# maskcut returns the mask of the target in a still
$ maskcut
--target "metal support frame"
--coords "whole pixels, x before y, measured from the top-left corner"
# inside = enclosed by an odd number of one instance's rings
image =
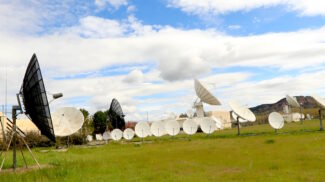
[[[320,131],[323,131],[322,116],[322,110],[320,107],[319,111],[319,115],[320,125]]]

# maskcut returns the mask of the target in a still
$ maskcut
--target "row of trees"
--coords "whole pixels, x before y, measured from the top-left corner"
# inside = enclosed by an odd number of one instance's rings
[[[104,133],[107,130],[105,129],[112,130],[113,128],[111,122],[108,118],[108,110],[104,112],[102,111],[97,111],[92,117],[87,110],[82,108],[80,110],[83,114],[85,121],[82,127],[82,132],[88,134]]]

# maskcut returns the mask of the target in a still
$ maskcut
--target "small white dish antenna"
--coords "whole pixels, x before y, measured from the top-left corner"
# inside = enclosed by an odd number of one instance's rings
[[[132,140],[135,134],[135,132],[130,128],[128,128],[124,130],[123,134],[123,138],[125,138],[127,140]]]
[[[194,120],[190,119],[186,119],[188,120],[184,121],[183,125],[183,129],[186,134],[191,135],[195,134],[197,131],[198,127],[197,123]]]
[[[144,138],[150,135],[150,127],[148,123],[146,122],[142,122],[144,121],[137,123],[135,127],[135,133],[138,137],[143,138]]]
[[[160,121],[155,121],[157,122],[153,122],[150,128],[151,133],[155,136],[157,137],[161,137],[162,136],[166,133],[164,123]]]
[[[216,124],[214,120],[210,118],[206,117],[204,118],[203,119],[200,126],[201,129],[204,133],[209,134],[213,133],[216,129]]]
[[[194,85],[197,96],[201,99],[201,101],[210,105],[221,105],[221,104],[217,98],[213,95],[212,94],[209,90],[204,87],[201,82],[196,79],[194,79]]]
[[[112,139],[111,136],[110,132],[107,131],[103,133],[103,140],[108,141],[106,140]]]
[[[321,97],[317,95],[312,95],[313,98],[320,107],[319,112],[320,128],[321,132],[323,130],[322,117],[322,110],[325,109],[325,100]]]
[[[211,119],[215,121],[216,126],[217,127],[215,128],[220,130],[224,128],[222,122],[217,118],[213,116],[211,116]]]
[[[87,138],[88,143],[89,142],[93,141],[93,136],[92,135],[88,135]]]
[[[284,119],[282,115],[280,113],[276,112],[272,112],[268,117],[268,120],[271,127],[277,130],[282,128],[284,125]]]
[[[96,134],[95,136],[96,140],[101,141],[103,140],[103,138],[101,134]]]
[[[55,135],[63,137],[64,136],[68,136],[73,134],[79,130],[82,126],[84,122],[84,117],[81,111],[73,107],[62,107],[64,108],[60,108],[53,113],[52,114],[52,121],[54,129]]]
[[[238,116],[236,120],[237,120],[237,125],[238,135],[240,135],[240,123],[239,119],[242,118],[240,119],[246,120],[251,122],[255,122],[256,120],[256,118],[253,112],[247,108],[239,104],[239,103],[235,101],[231,101],[230,100],[229,105],[232,109],[234,113]]]
[[[235,112],[231,112],[231,115],[234,120],[237,121],[237,119],[238,119],[240,123],[244,123],[249,122],[247,120],[243,119],[236,114]]]
[[[296,99],[297,98],[292,97],[288,95],[286,95],[286,100],[291,107],[299,108],[300,106],[300,105]]]
[[[178,122],[179,121],[173,120],[168,120],[170,121],[166,121],[165,128],[168,135],[172,136],[176,136],[180,131],[180,126]]]
[[[123,132],[119,129],[115,129],[111,132],[111,136],[113,140],[118,141],[122,138],[123,134]]]

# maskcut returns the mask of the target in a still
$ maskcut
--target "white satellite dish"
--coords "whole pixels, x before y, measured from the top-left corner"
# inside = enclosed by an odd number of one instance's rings
[[[294,107],[299,108],[300,106],[300,105],[296,99],[297,98],[292,97],[288,95],[286,95],[286,100],[291,107]]]
[[[183,129],[186,134],[191,135],[195,134],[197,131],[198,127],[197,123],[194,120],[190,119],[186,119],[188,120],[184,121],[183,125]]]
[[[115,129],[111,132],[111,136],[113,140],[118,141],[122,138],[123,134],[123,132],[119,129]]]
[[[248,122],[248,121],[240,117],[238,117],[238,116],[235,112],[231,112],[231,115],[233,119],[237,122],[237,118],[238,119],[240,123],[244,123]]]
[[[211,116],[211,119],[215,121],[216,127],[216,129],[220,129],[219,130],[223,129],[223,125],[221,121],[217,118],[213,116]]]
[[[209,134],[213,133],[216,129],[216,124],[214,120],[210,118],[206,117],[207,118],[203,118],[203,119],[200,126],[201,129],[204,133]]]
[[[60,108],[53,113],[52,114],[52,121],[54,129],[55,135],[56,136],[60,136],[62,137],[71,135],[78,131],[82,126],[84,122],[84,117],[81,111],[73,107],[62,107],[64,108]]]
[[[111,139],[111,135],[110,132],[106,131],[107,132],[104,132],[102,136],[103,136],[103,140],[107,141],[107,140]]]
[[[273,112],[269,114],[268,119],[269,123],[271,126],[273,128],[277,130],[282,128],[284,125],[284,119],[280,113],[276,112]]]
[[[155,121],[157,122],[153,122],[150,128],[151,133],[155,136],[157,137],[161,137],[162,136],[166,133],[164,123],[160,121]]]
[[[322,117],[322,111],[325,107],[325,100],[321,97],[317,95],[312,95],[313,98],[320,107],[319,112],[320,128],[321,132],[323,130]]]
[[[144,121],[137,123],[135,127],[135,133],[138,137],[143,138],[144,138],[150,135],[150,127],[147,122],[142,122]]]
[[[237,115],[241,118],[245,120],[247,120],[251,122],[255,122],[256,121],[256,117],[255,117],[254,113],[247,108],[239,104],[238,102],[234,101],[230,101],[229,104],[233,111]],[[237,120],[238,135],[240,135],[240,126],[239,122],[240,124],[239,117]]]
[[[165,127],[167,134],[169,134],[171,136],[176,136],[180,131],[180,126],[178,122],[179,121],[173,120],[168,120],[170,121],[166,121]]]
[[[123,133],[123,137],[127,140],[132,140],[135,134],[135,132],[130,128],[126,128],[128,129],[125,129]]]
[[[96,134],[95,136],[96,140],[100,141],[103,140],[102,135],[100,134]]]
[[[93,141],[93,136],[92,135],[88,135],[87,138],[88,143],[89,142]]]
[[[194,85],[197,96],[201,99],[201,101],[210,105],[221,105],[221,104],[218,99],[209,92],[197,79],[194,79]]]

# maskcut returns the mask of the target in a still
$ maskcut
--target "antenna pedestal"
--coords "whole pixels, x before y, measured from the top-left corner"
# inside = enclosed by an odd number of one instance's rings
[[[237,128],[238,132],[237,135],[240,135],[240,126],[239,117],[237,117]]]
[[[319,113],[320,127],[320,131],[323,131],[322,116],[322,109],[319,109]]]

